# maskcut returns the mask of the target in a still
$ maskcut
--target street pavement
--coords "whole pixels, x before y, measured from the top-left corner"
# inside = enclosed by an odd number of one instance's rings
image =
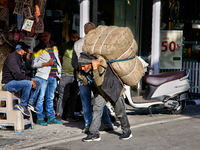
[[[184,135],[188,132],[188,135],[195,133],[195,128],[197,134],[193,140],[195,141],[190,143],[192,144],[187,143],[187,147],[190,147],[194,150],[200,147],[199,139],[200,131],[200,127],[198,126],[200,122],[200,105],[186,105],[182,113],[178,115],[172,115],[166,114],[165,109],[158,109],[154,108],[152,111],[154,117],[150,117],[148,109],[142,109],[136,110],[131,107],[127,106],[127,112],[133,134],[133,138],[126,141],[122,141],[118,139],[121,132],[120,125],[118,121],[113,123],[120,127],[114,132],[110,132],[100,131],[102,139],[100,142],[92,142],[86,143],[81,141],[82,137],[83,138],[87,136],[81,132],[84,127],[84,121],[82,115],[78,116],[80,120],[77,122],[70,122],[66,121],[62,124],[53,124],[46,126],[41,126],[37,124],[34,124],[34,129],[27,129],[22,133],[15,133],[12,128],[10,129],[0,129],[0,150],[16,149],[17,150],[28,150],[32,149],[39,150],[85,150],[89,149],[93,150],[100,149],[104,149],[108,150],[113,149],[118,150],[125,149],[155,149],[164,148],[160,144],[161,141],[165,143],[162,144],[168,149],[184,149],[184,143],[177,142],[177,144],[175,148],[169,145],[170,141],[175,145],[173,140],[178,141],[178,137],[174,135],[178,134],[184,139],[192,137]],[[179,129],[175,128],[175,126],[180,128],[187,127],[183,129],[183,131],[179,133]],[[166,139],[162,136],[162,132],[167,137],[167,141],[163,140]],[[155,130],[158,129],[158,132]],[[166,131],[169,130],[169,133]],[[103,128],[103,124],[101,128]]]

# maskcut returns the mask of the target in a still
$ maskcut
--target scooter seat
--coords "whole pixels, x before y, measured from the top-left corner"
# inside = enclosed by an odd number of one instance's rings
[[[157,86],[159,86],[164,83],[175,80],[179,79],[187,75],[186,74],[184,71],[174,71],[172,72],[165,72],[154,75],[148,75],[144,77],[144,82],[145,82],[150,85]]]

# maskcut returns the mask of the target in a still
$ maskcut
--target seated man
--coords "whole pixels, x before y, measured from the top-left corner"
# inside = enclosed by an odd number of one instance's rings
[[[121,127],[123,131],[123,133],[120,137],[120,139],[125,140],[130,139],[132,136],[130,128],[130,126],[127,115],[126,116],[126,111],[124,99],[122,93],[123,95],[124,90],[123,85],[121,82],[113,72],[110,66],[106,64],[106,62],[104,58],[99,55],[95,55],[96,57],[90,55],[90,53],[86,52],[82,52],[78,60],[80,72],[80,79],[82,79],[83,84],[87,84],[88,82],[89,81],[94,83],[93,91],[97,91],[94,93],[95,99],[94,98],[93,112],[93,116],[92,123],[89,129],[89,133],[87,137],[82,140],[86,142],[95,141],[100,141],[101,139],[99,132],[99,130],[101,123],[101,118],[103,111],[104,106],[106,105],[106,101],[110,101],[113,106],[115,110],[116,115],[121,123]],[[102,61],[101,65],[100,67],[100,65],[101,60]]]
[[[37,113],[38,113],[38,110],[36,109],[34,104],[37,98],[40,88],[40,82],[35,79],[33,79],[29,76],[26,75],[26,72],[31,69],[31,65],[30,50],[27,50],[32,46],[28,46],[26,43],[22,42],[18,42],[15,47],[15,51],[10,54],[6,59],[3,66],[2,73],[2,83],[4,90],[12,92],[21,92],[21,101],[19,105],[17,106],[21,111],[24,115],[29,116],[31,115],[27,109],[27,107],[33,111]]]

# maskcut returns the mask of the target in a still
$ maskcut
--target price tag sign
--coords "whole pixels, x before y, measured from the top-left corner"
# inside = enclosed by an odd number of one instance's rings
[[[161,36],[160,53],[160,69],[181,69],[182,65],[182,43],[183,31],[177,30],[162,30],[161,32]]]

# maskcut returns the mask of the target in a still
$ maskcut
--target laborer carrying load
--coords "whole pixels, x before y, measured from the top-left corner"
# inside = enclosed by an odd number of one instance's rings
[[[130,125],[126,114],[126,111],[124,99],[122,95],[124,91],[123,84],[119,79],[114,73],[109,65],[107,65],[106,60],[102,57],[101,56],[96,54],[91,56],[89,52],[82,52],[80,57],[78,60],[80,72],[79,78],[82,80],[83,84],[87,84],[88,82],[93,83],[94,86],[91,86],[94,93],[93,115],[93,118],[92,123],[89,129],[89,132],[86,138],[83,138],[83,141],[87,142],[92,141],[100,141],[101,139],[99,132],[99,130],[101,123],[101,118],[103,111],[104,106],[106,105],[106,101],[110,101],[113,106],[115,110],[116,116],[119,119],[123,133],[120,137],[120,139],[125,140],[129,139],[133,136],[130,129]]]

